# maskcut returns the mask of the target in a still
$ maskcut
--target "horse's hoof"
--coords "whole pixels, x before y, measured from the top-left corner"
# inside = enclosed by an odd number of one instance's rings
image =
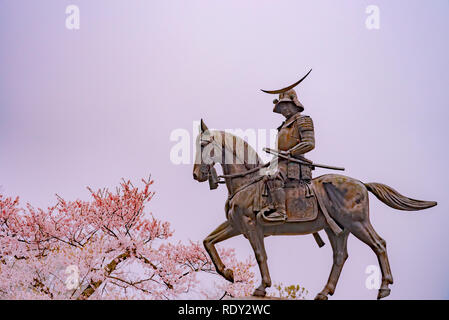
[[[252,295],[258,297],[264,297],[266,296],[266,292],[265,289],[262,289],[259,288],[255,289],[255,290]]]
[[[315,300],[328,300],[328,296],[322,293],[319,293],[315,298]]]
[[[380,289],[379,289],[378,293],[377,300],[379,300],[386,297],[390,295],[391,290],[388,288],[382,288]]]
[[[233,270],[231,269],[225,269],[224,271],[224,275],[225,279],[231,282],[232,283],[234,283],[234,277]]]

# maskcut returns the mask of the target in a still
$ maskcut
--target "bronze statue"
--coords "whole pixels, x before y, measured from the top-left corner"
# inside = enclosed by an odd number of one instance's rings
[[[197,138],[197,148],[196,159],[193,170],[193,178],[201,183],[209,179],[210,189],[216,189],[219,183],[225,183],[228,190],[228,198],[225,205],[226,221],[216,228],[204,241],[204,245],[219,274],[230,281],[234,282],[233,271],[225,267],[216,250],[215,244],[241,234],[249,240],[255,254],[262,278],[261,283],[254,291],[253,296],[265,296],[267,287],[271,287],[271,283],[264,244],[264,237],[272,235],[297,235],[312,234],[320,247],[325,245],[317,232],[324,229],[327,234],[333,250],[333,264],[327,284],[315,299],[324,300],[334,293],[344,263],[348,256],[347,249],[347,240],[350,233],[368,245],[377,255],[382,274],[382,281],[377,298],[382,299],[390,294],[389,285],[394,283],[388,260],[385,241],[376,233],[369,220],[368,191],[372,192],[377,198],[387,205],[398,210],[413,211],[425,209],[438,205],[433,201],[422,201],[405,197],[387,185],[379,183],[365,183],[343,175],[327,174],[312,179],[311,171],[316,167],[345,170],[341,168],[317,164],[307,159],[303,155],[315,147],[313,123],[311,118],[301,114],[304,108],[299,101],[293,88],[306,78],[310,71],[304,77],[292,85],[283,89],[263,92],[279,95],[279,100],[275,100],[274,112],[279,112],[285,116],[286,120],[278,129],[278,150],[265,149],[276,156],[268,164],[262,164],[260,158],[250,145],[240,138],[229,133],[221,131],[209,130],[202,119],[200,133]],[[213,166],[217,163],[221,164],[223,175],[218,176]],[[269,170],[273,165],[277,165],[277,170],[273,173]],[[243,147],[235,148],[236,144]]]
[[[315,145],[313,121],[309,116],[301,115],[301,113],[304,109],[303,105],[298,101],[297,95],[293,87],[297,85],[306,78],[311,71],[311,69],[305,76],[293,85],[280,90],[271,91],[261,90],[267,93],[275,94],[279,94],[279,100],[274,100],[275,106],[273,112],[282,114],[286,119],[278,129],[278,154],[283,155],[278,162],[278,169],[275,175],[271,176],[267,184],[273,201],[274,212],[269,214],[265,219],[269,221],[282,221],[287,219],[286,208],[286,200],[284,188],[286,186],[298,188],[310,188],[309,186],[312,176],[311,172],[312,168],[310,165],[301,165],[300,163],[292,161],[292,159],[299,159],[311,163],[304,158],[304,154],[314,149]],[[304,200],[311,199],[306,197]]]

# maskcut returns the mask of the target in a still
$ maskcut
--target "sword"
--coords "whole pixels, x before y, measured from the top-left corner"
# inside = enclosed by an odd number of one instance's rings
[[[302,160],[292,157],[287,156],[282,154],[277,150],[276,150],[269,148],[263,148],[263,151],[267,152],[281,158],[304,165],[306,165],[312,167],[318,167],[327,169],[344,171],[345,169],[346,168],[326,165],[314,163],[312,162],[306,162],[306,160]]]

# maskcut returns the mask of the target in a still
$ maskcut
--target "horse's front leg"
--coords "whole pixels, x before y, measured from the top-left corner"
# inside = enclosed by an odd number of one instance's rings
[[[233,228],[227,220],[214,230],[209,236],[204,239],[203,244],[211,259],[216,269],[217,273],[221,275],[230,282],[234,282],[233,270],[229,269],[226,269],[215,247],[215,244],[240,234],[240,233]]]
[[[264,297],[266,294],[266,288],[271,286],[271,280],[268,267],[267,261],[267,257],[265,248],[264,243],[264,236],[262,226],[256,225],[256,217],[243,216],[243,228],[245,231],[245,235],[248,239],[254,251],[261,275],[261,283],[259,287],[253,292],[253,296],[259,296]]]

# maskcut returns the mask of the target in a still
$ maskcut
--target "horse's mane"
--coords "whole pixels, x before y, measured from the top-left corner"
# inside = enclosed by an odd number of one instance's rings
[[[261,159],[257,153],[254,149],[248,142],[241,138],[229,132],[212,130],[210,132],[214,137],[214,141],[221,141],[222,147],[228,150],[233,152],[237,159],[249,169],[255,167],[261,163]]]

